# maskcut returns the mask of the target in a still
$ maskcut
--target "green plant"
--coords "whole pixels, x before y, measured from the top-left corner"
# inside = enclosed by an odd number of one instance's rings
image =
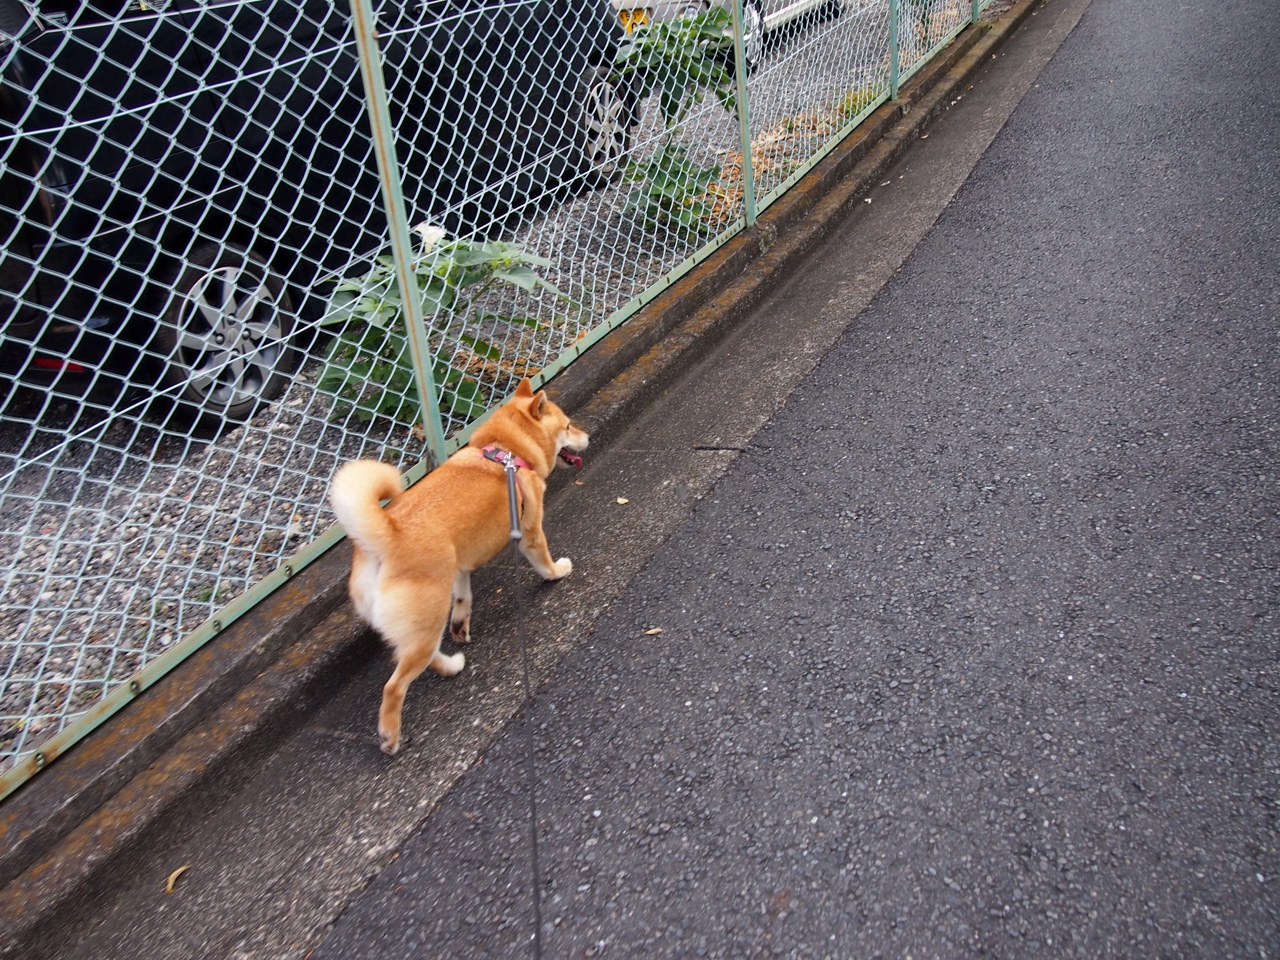
[[[652,230],[664,224],[673,223],[691,230],[702,231],[713,217],[713,208],[708,195],[711,183],[720,179],[721,165],[701,169],[689,159],[687,148],[666,142],[646,161],[632,161],[627,170],[627,178],[640,184],[627,198],[623,213],[633,217]]]
[[[637,96],[642,100],[660,86],[659,107],[669,133],[683,121],[694,104],[703,102],[707,92],[713,92],[726,110],[732,112],[736,106],[733,77],[728,66],[732,56],[732,40],[728,33],[730,16],[726,9],[717,7],[693,16],[680,17],[637,27],[620,46],[614,65],[614,77],[632,83]]]
[[[879,97],[876,88],[868,86],[856,89],[847,90],[841,98],[833,106],[832,111],[841,121],[850,120],[859,115]]]
[[[690,158],[686,147],[674,145],[674,138],[694,105],[700,103],[712,92],[726,111],[732,112],[736,105],[733,77],[727,64],[731,62],[732,41],[727,32],[731,14],[718,6],[697,15],[662,21],[636,28],[619,49],[613,75],[622,82],[629,82],[640,99],[660,88],[658,103],[664,121],[665,139],[649,159],[632,159],[624,174],[625,179],[639,185],[629,194],[623,211],[651,229],[673,225],[700,232],[708,228],[713,208],[707,197],[709,186],[720,177],[721,166],[699,167]]]
[[[491,390],[464,367],[455,366],[455,350],[484,369],[498,365],[502,358],[502,350],[479,334],[479,327],[498,323],[536,329],[542,326],[535,318],[485,311],[479,306],[489,294],[503,286],[527,292],[540,288],[560,297],[564,296],[533,269],[551,264],[510,243],[447,239],[443,230],[424,224],[416,228],[421,242],[413,269],[428,333],[432,377],[438,390],[441,408],[470,420],[487,410]],[[420,422],[422,408],[415,379],[405,321],[405,304],[392,255],[381,255],[363,278],[338,280],[322,325],[340,328],[328,346],[318,387],[336,398],[334,418],[354,414],[364,422],[380,416],[411,426]]]

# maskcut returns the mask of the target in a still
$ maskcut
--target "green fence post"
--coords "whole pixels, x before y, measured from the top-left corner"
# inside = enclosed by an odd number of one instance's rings
[[[982,5],[982,0],[972,0],[971,23],[976,25],[980,16]]]
[[[890,97],[893,101],[898,99],[899,89],[899,31],[900,21],[899,0],[889,0],[890,84]]]
[[[748,229],[754,227],[757,214],[754,187],[754,178],[751,153],[751,138],[749,120],[745,56],[743,42],[743,0],[734,0],[732,8],[737,112],[739,123],[741,154],[741,171],[743,179],[745,217]]]
[[[445,438],[432,371],[432,356],[427,338],[421,300],[413,267],[413,247],[410,239],[391,122],[376,36],[375,20],[370,0],[350,0],[372,135],[387,215],[398,284],[403,294],[407,338],[422,410],[424,432],[433,464],[440,464],[445,457]]]

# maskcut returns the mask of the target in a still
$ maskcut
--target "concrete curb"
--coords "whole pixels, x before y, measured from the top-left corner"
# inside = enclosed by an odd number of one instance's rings
[[[0,856],[0,950],[6,955],[32,930],[153,831],[186,798],[217,780],[220,791],[274,746],[352,666],[381,648],[344,603],[349,551],[344,545],[320,559],[52,766],[0,806],[0,831],[8,840]],[[883,106],[758,220],[757,227],[733,239],[557,377],[551,392],[592,434],[593,446],[613,442],[644,406],[715,347],[842,219],[1042,0],[1019,0],[993,24],[968,30],[902,89],[899,101]]]

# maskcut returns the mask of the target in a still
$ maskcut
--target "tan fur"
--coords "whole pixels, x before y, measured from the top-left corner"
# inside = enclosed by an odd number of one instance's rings
[[[343,465],[333,478],[329,497],[340,522],[356,546],[348,590],[359,614],[380,632],[394,650],[395,669],[384,689],[378,727],[383,750],[392,755],[400,749],[401,711],[407,688],[427,666],[444,677],[457,674],[466,664],[462,653],[446,656],[438,650],[446,623],[457,643],[468,643],[471,611],[470,573],[497,555],[509,541],[510,529],[506,480],[502,466],[484,458],[480,448],[493,444],[522,458],[533,468],[517,472],[522,536],[520,551],[545,580],[561,579],[573,570],[569,558],[552,561],[542,527],[545,484],[561,448],[586,450],[588,438],[543,391],[535,395],[527,378],[521,382],[514,396],[478,428],[468,444],[406,492],[395,467],[365,459]],[[378,501],[392,498],[384,510]]]

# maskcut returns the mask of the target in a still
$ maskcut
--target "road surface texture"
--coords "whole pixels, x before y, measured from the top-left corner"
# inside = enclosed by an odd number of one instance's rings
[[[544,957],[1280,957],[1277,702],[1277,369],[1280,359],[1280,21],[1269,1],[1046,0],[814,259],[704,363],[677,384],[549,503],[547,527],[554,553],[574,558],[574,575],[548,588],[523,575],[535,676],[553,675],[534,703]],[[373,639],[344,687],[308,704],[250,763],[231,765],[9,955],[29,959],[528,957],[534,944],[524,726],[506,721],[520,703],[520,659],[507,560],[477,574],[474,639],[459,677],[420,679],[405,705],[408,745],[394,761],[378,752],[373,722],[388,662]],[[330,629],[360,630],[347,610]]]
[[[723,429],[660,445],[640,428],[624,442],[637,464],[728,452],[734,461],[561,666],[534,704],[545,957],[1280,957],[1280,759],[1276,613],[1280,560],[1280,403],[1280,18],[1270,0],[1093,0],[924,241],[864,311],[853,293],[866,264],[862,245],[837,239],[763,309],[779,325],[845,312],[846,331],[760,430],[725,443],[761,369],[716,379],[699,370],[671,391],[660,418],[667,436],[679,436],[684,410],[720,409]],[[311,952],[311,958],[531,956],[532,915],[524,730],[512,723]],[[925,143],[909,162],[918,178],[929,162]],[[585,576],[609,557],[574,557]],[[871,201],[895,203],[893,179]]]

